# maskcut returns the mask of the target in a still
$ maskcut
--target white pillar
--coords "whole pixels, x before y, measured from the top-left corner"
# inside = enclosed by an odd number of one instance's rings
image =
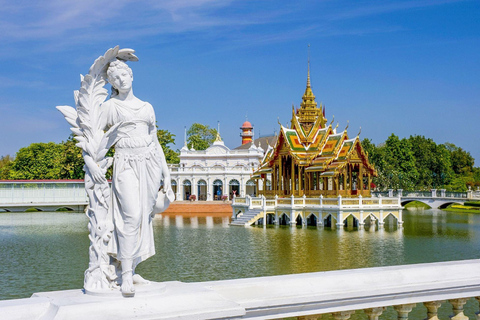
[[[379,229],[383,227],[384,223],[384,211],[382,210],[380,210],[380,214],[378,215],[380,215],[378,221],[378,227]]]
[[[337,214],[337,221],[336,226],[340,228],[341,227],[343,227],[343,213],[342,211],[338,211]]]

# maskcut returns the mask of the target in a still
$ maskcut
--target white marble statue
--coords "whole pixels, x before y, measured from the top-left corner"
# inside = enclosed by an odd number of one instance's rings
[[[150,104],[135,97],[132,90],[133,74],[125,61],[138,61],[133,50],[114,47],[96,60],[85,77],[81,76],[81,89],[75,92],[76,109],[66,106],[57,107],[72,126],[85,160],[85,185],[89,198],[89,207],[87,211],[91,243],[89,251],[90,262],[85,274],[84,287],[87,293],[98,293],[115,291],[120,284],[123,296],[133,296],[135,291],[134,283],[148,283],[142,277],[135,273],[135,266],[155,254],[152,221],[155,214],[164,211],[174,196],[170,183],[170,176],[163,151],[158,141],[154,110]],[[105,173],[112,162],[114,166],[111,190],[105,177]],[[112,86],[112,93],[110,99],[106,101],[108,94],[104,87],[108,81]],[[111,146],[115,147],[114,160],[105,156]],[[162,179],[163,187],[160,191]]]

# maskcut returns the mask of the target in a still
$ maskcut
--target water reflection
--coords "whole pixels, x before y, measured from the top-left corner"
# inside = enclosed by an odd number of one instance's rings
[[[156,281],[203,281],[368,267],[480,258],[480,215],[446,212],[438,210],[420,211],[403,211],[404,228],[397,228],[395,223],[386,222],[383,228],[365,225],[364,229],[352,229],[304,226],[293,227],[287,226],[229,227],[229,216],[157,216],[154,221],[157,255],[139,265],[137,271],[148,279]],[[1,270],[0,285],[0,299],[27,297],[34,292],[78,288],[83,285],[83,273],[88,265],[88,250],[87,219],[84,214],[35,212],[37,213],[0,213]]]

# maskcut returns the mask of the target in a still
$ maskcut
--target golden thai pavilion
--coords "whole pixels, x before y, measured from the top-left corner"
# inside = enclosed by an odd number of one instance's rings
[[[344,197],[370,196],[371,178],[377,175],[374,166],[369,163],[367,154],[363,149],[358,135],[350,139],[347,133],[348,124],[344,131],[338,132],[338,126],[332,127],[333,120],[328,126],[323,105],[317,106],[310,82],[310,71],[308,67],[307,84],[299,110],[292,106],[292,116],[290,129],[280,124],[280,132],[275,146],[268,150],[259,169],[254,174],[255,178],[262,179],[264,188],[259,192],[268,197],[276,196],[280,197],[291,196],[313,196],[336,197],[340,195]]]

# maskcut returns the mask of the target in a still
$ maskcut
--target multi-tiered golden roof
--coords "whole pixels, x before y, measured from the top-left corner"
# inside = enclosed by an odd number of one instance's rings
[[[308,68],[307,85],[299,109],[292,108],[291,128],[280,125],[280,132],[275,146],[268,150],[260,168],[255,172],[254,177],[263,179],[263,194],[280,196],[295,195],[354,196],[362,195],[366,196],[370,195],[371,177],[377,175],[374,166],[369,163],[367,155],[364,151],[358,135],[350,140],[346,129],[341,132],[337,132],[338,124],[334,129],[331,122],[327,127],[323,104],[317,107],[310,81],[310,68]]]

